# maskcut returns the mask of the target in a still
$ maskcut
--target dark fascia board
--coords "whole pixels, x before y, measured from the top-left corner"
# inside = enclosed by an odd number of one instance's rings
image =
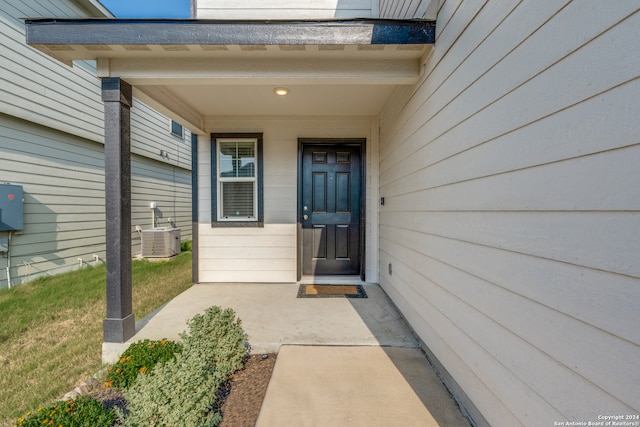
[[[435,40],[435,21],[415,20],[385,20],[375,19],[300,21],[237,21],[166,19],[26,19],[27,44],[32,45],[210,45],[336,45],[433,44]]]

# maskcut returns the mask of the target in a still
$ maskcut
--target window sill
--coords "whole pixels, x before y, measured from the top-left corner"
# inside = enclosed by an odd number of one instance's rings
[[[264,228],[264,222],[258,221],[215,221],[211,223],[211,228],[224,228],[222,227],[231,228]]]

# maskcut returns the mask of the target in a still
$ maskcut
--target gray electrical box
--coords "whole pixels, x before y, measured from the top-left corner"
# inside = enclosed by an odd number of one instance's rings
[[[9,184],[0,184],[0,231],[17,231],[23,229],[23,190],[22,186]]]

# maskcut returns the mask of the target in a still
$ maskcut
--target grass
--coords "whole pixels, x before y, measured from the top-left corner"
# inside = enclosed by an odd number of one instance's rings
[[[59,275],[43,278],[9,289],[0,290],[0,427],[13,426],[16,418],[56,399],[70,391],[80,382],[101,369],[102,324],[106,309],[105,282],[106,270],[104,264]],[[133,299],[135,316],[138,321],[160,306],[191,286],[191,252],[185,252],[168,262],[133,261]]]

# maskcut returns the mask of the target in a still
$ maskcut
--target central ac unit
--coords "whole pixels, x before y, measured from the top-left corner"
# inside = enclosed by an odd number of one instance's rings
[[[180,229],[177,228],[160,227],[142,230],[142,257],[171,257],[181,252],[181,238]]]

